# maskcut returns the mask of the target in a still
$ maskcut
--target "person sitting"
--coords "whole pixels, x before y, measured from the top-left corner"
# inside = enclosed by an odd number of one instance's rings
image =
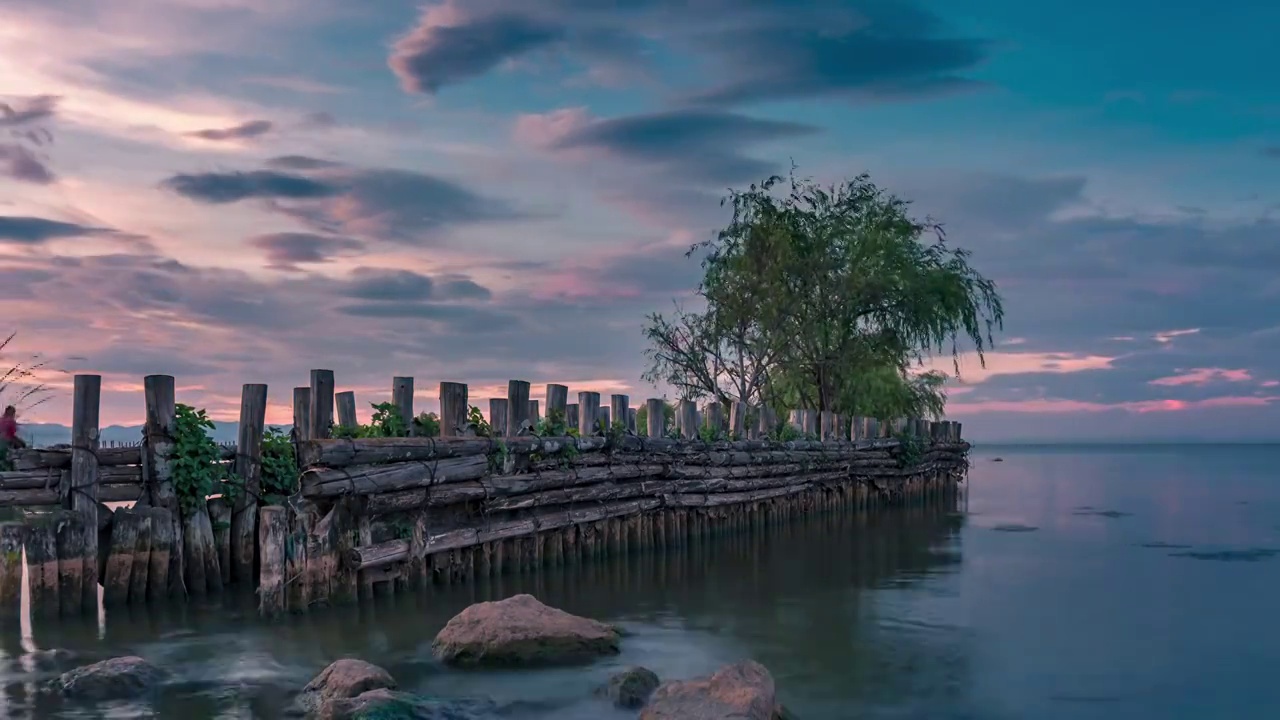
[[[3,416],[0,416],[0,447],[7,449],[16,449],[26,447],[26,443],[18,435],[19,426],[16,417],[16,408],[11,405],[4,408]]]

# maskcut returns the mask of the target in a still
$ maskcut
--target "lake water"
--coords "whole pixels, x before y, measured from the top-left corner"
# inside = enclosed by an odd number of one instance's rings
[[[235,618],[224,610],[124,613],[107,621],[35,627],[24,639],[9,631],[0,648],[0,717],[282,718],[290,696],[329,661],[348,654],[383,665],[408,689],[441,697],[486,696],[503,704],[510,718],[628,718],[590,696],[611,671],[628,664],[645,664],[665,678],[702,674],[740,658],[753,657],[772,669],[785,703],[803,720],[858,718],[1144,720],[1280,718],[1280,476],[1280,447],[1210,447],[995,447],[975,450],[967,494],[953,508],[907,509],[871,517],[817,519],[760,537],[735,537],[668,555],[402,598],[366,609],[320,613],[271,625],[258,622],[250,609]],[[630,631],[621,656],[583,669],[490,673],[447,672],[430,659],[429,642],[448,618],[472,601],[531,591],[551,605],[623,625]],[[153,706],[122,704],[100,709],[62,707],[35,688],[76,661],[42,654],[48,648],[71,650],[82,662],[125,653],[146,656],[176,676]]]

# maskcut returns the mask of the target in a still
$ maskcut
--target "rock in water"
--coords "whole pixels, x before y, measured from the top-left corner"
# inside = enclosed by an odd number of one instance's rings
[[[74,669],[63,674],[52,682],[53,689],[69,697],[86,700],[128,699],[147,693],[164,679],[166,673],[144,659],[136,656],[126,656],[106,660]]]
[[[382,668],[359,659],[345,658],[331,663],[306,685],[298,698],[298,705],[303,710],[321,717],[329,717],[335,702],[351,699],[373,690],[393,690],[398,686],[393,677]]]
[[[491,702],[475,700],[460,700],[450,701],[425,699],[411,694],[385,689],[378,689],[365,692],[353,698],[335,699],[325,704],[320,712],[314,715],[315,720],[478,720],[495,717],[496,708]]]
[[[579,617],[545,605],[531,595],[521,594],[497,602],[483,602],[469,606],[449,621],[436,637],[433,646],[434,655],[444,663],[466,667],[497,666],[523,666],[573,663],[619,652],[620,635],[615,627],[591,619]]]
[[[652,671],[646,668],[638,666],[631,666],[611,676],[607,685],[602,692],[611,700],[616,707],[627,709],[637,709],[642,707],[660,683],[659,677]]]
[[[773,678],[765,667],[755,661],[745,661],[724,667],[709,677],[682,681],[668,681],[659,686],[650,698],[640,716],[640,720],[774,720],[778,707],[775,696],[775,686]]]

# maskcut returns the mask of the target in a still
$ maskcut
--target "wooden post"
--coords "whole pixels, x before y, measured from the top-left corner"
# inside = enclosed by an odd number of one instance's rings
[[[835,416],[833,412],[824,410],[819,413],[819,439],[825,441],[833,439],[835,431]]]
[[[770,436],[775,431],[777,423],[777,417],[775,411],[770,407],[766,405],[762,405],[760,409],[757,426],[758,437],[763,438]]]
[[[72,434],[72,449],[69,482],[63,485],[63,506],[84,516],[86,525],[96,527],[98,511],[98,485],[99,465],[97,453],[99,448],[99,422],[101,387],[101,375],[75,375],[74,380]],[[83,561],[83,580],[81,602],[85,611],[90,612],[97,609],[98,563],[98,540],[96,532],[84,534]]]
[[[144,378],[145,413],[144,438],[144,479],[147,484],[151,505],[168,511],[169,531],[167,535],[170,544],[169,567],[165,573],[150,571],[149,577],[167,583],[167,588],[148,588],[148,597],[157,598],[162,594],[186,596],[182,525],[178,500],[172,483],[171,466],[176,419],[174,377],[167,375],[151,375]]]
[[[962,427],[962,423],[957,421],[953,423],[953,437],[956,442],[963,442]]]
[[[578,424],[579,434],[583,437],[588,437],[595,434],[596,422],[600,414],[600,394],[596,392],[579,392],[578,397],[579,420]]]
[[[542,420],[541,409],[539,400],[534,399],[529,401],[529,418],[531,423],[536,426]]]
[[[560,384],[548,384],[546,387],[546,413],[548,418],[552,417],[552,413],[557,411],[563,416],[566,412],[568,396],[568,387]]]
[[[526,423],[530,421],[530,382],[518,380],[510,380],[508,386],[508,421],[505,434],[509,437],[514,437],[520,434]]]
[[[169,575],[171,571],[174,542],[174,525],[171,514],[165,508],[143,508],[141,512],[146,512],[150,517],[151,537],[146,595],[148,601],[157,602],[169,595],[171,584]]]
[[[637,422],[638,409],[630,406],[627,410],[627,421],[626,419],[627,430],[632,433],[638,433]]]
[[[306,612],[309,608],[312,594],[307,560],[308,540],[313,522],[312,504],[297,497],[288,499],[287,512],[287,520],[289,524],[289,537],[286,543],[285,588],[286,599],[285,606],[291,612],[297,613]]]
[[[713,400],[706,406],[706,426],[714,432],[718,434],[724,430],[725,425],[723,413],[723,405],[717,400]]]
[[[120,508],[115,513],[111,534],[111,542],[102,584],[104,589],[103,600],[104,607],[116,607],[125,605],[128,599],[131,575],[138,544],[139,525],[143,520],[142,516],[128,508]]]
[[[262,445],[268,390],[267,384],[245,384],[242,388],[242,400],[240,410],[235,472],[243,483],[243,491],[236,499],[230,521],[230,561],[234,569],[220,568],[220,576],[246,588],[252,587],[256,577],[255,569],[258,501],[261,495]],[[223,559],[221,546],[216,544],[219,560]],[[211,522],[218,520],[211,516]]]
[[[489,419],[490,426],[495,436],[502,436],[505,434],[508,422],[508,400],[505,398],[490,398]]]
[[[335,379],[333,370],[317,369],[312,369],[311,374],[309,419],[310,433],[309,439],[325,439],[330,437],[330,429],[333,423]]]
[[[337,413],[337,426],[348,429],[355,429],[358,425],[358,420],[357,405],[354,391],[343,391],[335,394],[336,407]]]
[[[414,434],[413,420],[415,416],[414,407],[414,378],[410,376],[399,376],[393,377],[392,390],[392,402],[397,408],[405,426],[410,435]]]
[[[628,395],[616,394],[610,395],[610,414],[613,421],[621,423],[625,426],[627,422],[628,411],[630,407],[630,400]]]
[[[273,505],[260,508],[259,543],[261,550],[261,573],[259,590],[260,612],[265,617],[276,617],[284,611],[285,570],[286,562],[285,542],[287,531],[285,508]]]
[[[295,440],[301,441],[310,440],[310,405],[311,391],[310,387],[295,387],[293,391],[293,427]]]
[[[234,577],[233,564],[233,508],[226,497],[210,498],[207,503],[207,507],[213,532],[214,545],[223,584],[227,585],[239,581]],[[257,507],[255,502],[252,507],[255,520]],[[240,583],[245,587],[252,587],[252,581],[248,584]],[[256,525],[253,530],[256,536]],[[248,493],[242,493],[242,497]]]
[[[32,616],[56,617],[59,612],[59,596],[58,563],[55,525],[51,518],[47,517],[36,520],[29,525],[25,544],[29,585],[29,603]],[[95,561],[94,574],[97,574]]]
[[[465,425],[469,408],[468,403],[468,389],[466,384],[453,382],[440,382],[439,387],[439,395],[441,412],[440,421],[442,437],[459,437],[459,429]],[[495,433],[502,433],[505,429],[494,428]]]
[[[606,433],[611,429],[612,425],[610,408],[606,407],[601,407],[598,412],[598,417],[597,426],[605,428],[604,429]]]
[[[661,399],[655,399],[651,398],[646,401],[647,423],[647,433],[650,438],[663,438],[665,435],[665,402]]]
[[[153,531],[152,508],[143,507],[134,509],[138,519],[137,542],[135,548],[134,560],[131,571],[128,598],[129,604],[136,606],[145,605],[149,578]]]
[[[747,406],[745,402],[735,400],[730,404],[729,429],[730,439],[735,440],[745,440]]]
[[[580,428],[580,421],[579,404],[575,403],[573,404],[566,404],[565,411],[565,421],[566,427],[573,428]]]
[[[0,626],[19,623],[20,617],[23,582],[23,548],[26,532],[26,526],[20,522],[2,522],[0,526]]]
[[[697,410],[696,403],[692,400],[685,399],[680,402],[679,410],[680,426],[681,432],[684,438],[689,439],[698,438],[698,433]]]
[[[59,600],[61,614],[65,616],[78,615],[90,609],[83,607],[85,558],[84,545],[89,526],[87,522],[95,519],[74,511],[56,510],[52,515],[57,551],[58,567]],[[91,610],[96,611],[96,587],[94,587],[95,604]],[[93,527],[93,535],[97,536],[96,523]],[[97,567],[97,556],[93,562],[96,571]]]

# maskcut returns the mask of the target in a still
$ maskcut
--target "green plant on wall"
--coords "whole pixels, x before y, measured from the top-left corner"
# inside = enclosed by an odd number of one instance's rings
[[[431,412],[422,412],[413,419],[414,430],[417,435],[423,437],[439,437],[441,434],[441,425],[439,416],[435,413]]]
[[[220,460],[220,449],[208,433],[215,426],[205,411],[178,402],[176,406],[176,415],[173,452],[170,461],[171,479],[183,513],[189,516],[203,508],[208,496],[220,492],[222,482],[231,481],[234,485],[234,475]]]
[[[547,415],[537,422],[534,433],[541,437],[564,437],[577,435],[577,429],[568,427],[565,411],[557,408],[548,409]]]
[[[298,474],[293,445],[288,434],[276,428],[267,428],[262,438],[261,480],[262,502],[266,504],[281,504],[298,490]]]
[[[493,428],[489,421],[483,415],[479,407],[473,405],[469,407],[466,419],[466,427],[474,432],[477,437],[494,437],[494,433]]]
[[[354,427],[331,425],[330,436],[336,438],[367,438],[390,437],[407,437],[409,428],[404,421],[397,404],[389,402],[371,404],[373,413],[369,424],[359,424]],[[415,418],[413,422],[417,424],[420,418]]]
[[[920,438],[900,431],[893,436],[900,443],[896,455],[897,464],[901,468],[914,468],[920,464],[923,458],[923,445]]]

